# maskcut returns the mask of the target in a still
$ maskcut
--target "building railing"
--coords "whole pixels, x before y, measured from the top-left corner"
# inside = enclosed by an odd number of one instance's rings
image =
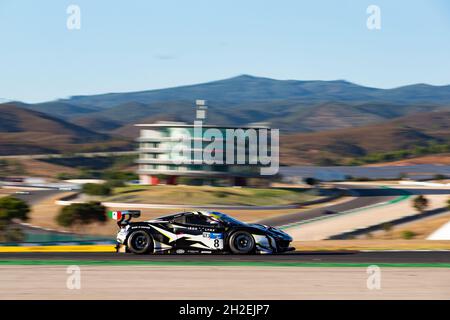
[[[200,175],[201,176],[228,176],[233,177],[231,176],[250,177],[260,177],[259,172],[251,173],[253,172],[242,172],[224,171],[220,171],[188,170],[190,169],[184,170],[180,170],[172,169],[174,170],[166,169],[140,169],[136,172],[139,174],[158,175],[160,174],[165,175],[189,176],[191,175],[194,176]]]

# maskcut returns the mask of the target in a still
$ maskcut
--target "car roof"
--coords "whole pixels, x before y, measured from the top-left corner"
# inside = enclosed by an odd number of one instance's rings
[[[177,217],[183,215],[192,214],[197,215],[212,216],[213,214],[218,212],[202,211],[183,211],[185,212],[180,212],[163,216],[157,218],[157,220],[164,220]]]

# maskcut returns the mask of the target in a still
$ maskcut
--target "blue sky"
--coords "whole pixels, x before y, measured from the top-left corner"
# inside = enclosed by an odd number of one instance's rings
[[[443,0],[370,0],[337,1],[265,0],[214,0],[114,1],[92,0],[50,1],[0,0],[0,98],[37,102],[76,95],[144,90],[211,81],[243,74],[249,74],[280,79],[319,80],[343,79],[367,86],[388,88],[415,83],[450,84],[450,2]],[[67,8],[72,3],[81,8],[81,29],[69,31],[66,26]],[[368,30],[366,9],[371,3],[381,7],[381,30]]]

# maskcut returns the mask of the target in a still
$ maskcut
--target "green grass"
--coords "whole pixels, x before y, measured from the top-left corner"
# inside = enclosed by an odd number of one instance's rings
[[[89,265],[112,266],[137,266],[141,265],[154,266],[232,266],[255,267],[323,267],[327,268],[344,267],[352,267],[365,268],[371,265],[375,264],[380,267],[427,268],[450,268],[450,263],[345,263],[329,262],[331,263],[317,262],[266,262],[230,261],[151,261],[139,260],[135,261],[119,260],[91,261],[93,260],[0,260],[0,265],[75,265]]]
[[[245,188],[223,187],[201,186],[129,186],[125,187],[120,187],[115,189],[113,195],[101,198],[103,201],[118,202],[150,203],[167,204],[204,205],[216,204],[223,205],[282,205],[302,202],[315,199],[318,197],[311,192],[299,189],[263,188]]]
[[[432,142],[427,145],[423,146],[417,146],[413,149],[409,149],[397,150],[385,152],[371,153],[362,157],[352,159],[343,164],[352,165],[360,165],[402,160],[417,157],[429,155],[439,154],[446,153],[450,152],[450,143],[440,143]]]

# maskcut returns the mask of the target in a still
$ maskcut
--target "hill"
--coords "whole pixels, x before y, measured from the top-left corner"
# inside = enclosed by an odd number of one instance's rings
[[[424,105],[398,105],[383,103],[369,103],[352,105],[332,102],[309,106],[302,103],[278,101],[274,102],[249,103],[228,108],[215,106],[209,108],[207,122],[219,125],[244,125],[254,122],[270,122],[273,128],[280,128],[284,133],[295,132],[313,132],[361,126],[395,118],[419,112],[450,110],[448,106]],[[195,113],[192,103],[176,101],[177,102],[164,102],[147,105],[147,104],[131,102],[73,119],[72,123],[104,132],[124,132],[121,127],[127,128],[136,123],[151,122],[158,120],[182,121],[191,123],[194,119]]]
[[[389,121],[361,127],[334,130],[323,132],[300,134],[292,134],[282,137],[281,144],[281,157],[283,164],[320,164],[324,165],[341,164],[358,164],[393,160],[426,154],[440,153],[450,151],[450,111],[419,113]],[[359,159],[362,163],[354,163]]]
[[[383,162],[374,164],[368,164],[367,166],[371,167],[386,166],[408,166],[428,164],[435,165],[441,165],[450,166],[450,153],[445,153],[441,154],[436,154],[424,156],[415,157],[401,160],[387,162]]]
[[[43,113],[22,108],[20,104],[12,103],[0,104],[0,155],[65,152],[76,150],[101,150],[107,148],[124,148],[126,145],[124,140],[113,141],[109,135],[101,134],[48,115]]]
[[[59,118],[68,119],[90,113],[94,112],[98,109],[94,108],[84,107],[58,101],[53,101],[51,102],[47,102],[35,104],[23,104],[22,107],[36,111],[45,113]]]
[[[194,103],[196,99],[207,99],[209,108],[207,122],[220,125],[242,125],[254,122],[270,122],[273,128],[281,128],[283,160],[285,164],[319,163],[332,163],[343,164],[351,162],[364,163],[375,154],[413,149],[418,146],[428,147],[430,143],[439,144],[448,143],[450,100],[450,86],[435,86],[419,84],[390,89],[368,88],[344,80],[328,81],[279,80],[245,75],[233,78],[186,86],[146,91],[82,96],[36,104],[13,102],[2,105],[0,121],[2,135],[0,153],[30,153],[98,150],[99,149],[130,148],[130,138],[135,139],[138,133],[133,124],[167,120],[192,122],[195,116]],[[382,156],[379,161],[387,161]]]
[[[300,101],[310,103],[319,103],[328,101],[351,102],[387,102],[403,104],[408,103],[450,103],[450,86],[434,86],[423,84],[412,85],[391,89],[382,89],[365,87],[344,80],[322,81],[279,80],[248,75],[242,75],[233,78],[192,85],[163,89],[123,93],[114,93],[86,96],[75,96],[62,101],[73,105],[106,108],[112,107],[129,102],[135,102],[147,104],[158,102],[173,101],[187,101],[191,103],[196,99],[206,99],[215,103],[219,102],[231,105],[257,101],[265,102],[277,100]]]
[[[221,125],[241,125],[253,122],[271,122],[273,127],[281,129],[286,132],[310,132],[359,126],[403,116],[417,112],[450,110],[450,86],[435,86],[420,84],[390,89],[369,88],[341,80],[331,81],[314,81],[278,80],[247,75],[227,79],[192,85],[164,89],[122,93],[114,93],[86,96],[75,96],[67,99],[26,106],[25,107],[48,113],[89,129],[94,128],[103,132],[120,131],[120,127],[139,122],[147,118],[170,119],[175,118],[180,121],[192,121],[194,117],[194,100],[199,99],[207,99],[210,110],[208,114],[208,122]]]

